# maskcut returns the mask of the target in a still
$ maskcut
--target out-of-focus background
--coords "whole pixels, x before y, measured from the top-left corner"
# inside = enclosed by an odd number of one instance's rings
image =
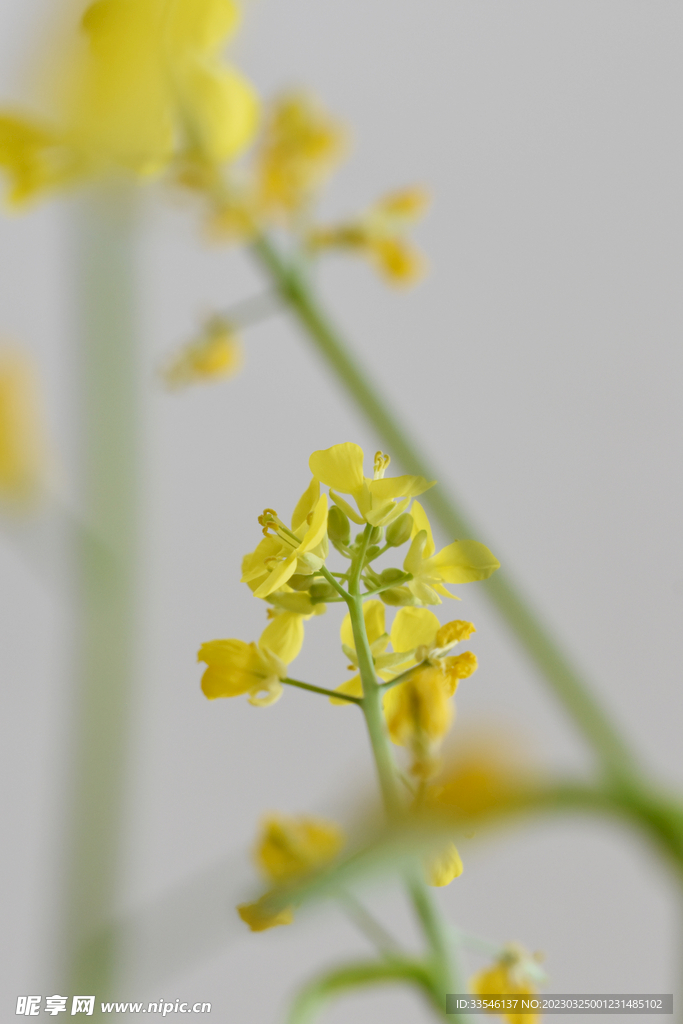
[[[307,85],[352,128],[355,148],[324,197],[323,211],[331,216],[355,212],[392,187],[423,182],[435,196],[431,213],[415,234],[430,261],[431,273],[414,291],[392,292],[363,262],[331,257],[319,273],[324,297],[360,355],[479,526],[479,534],[521,584],[654,771],[682,785],[679,623],[683,609],[680,458],[681,100],[681,6],[673,0],[454,0],[348,1],[262,0],[249,4],[232,56],[266,98],[289,85]],[[226,856],[234,866],[224,900],[226,929],[204,958],[152,983],[133,978],[115,997],[210,1001],[220,1020],[276,1022],[298,983],[319,967],[367,948],[333,905],[301,917],[295,927],[250,935],[231,910],[256,882],[247,855],[262,810],[345,815],[354,793],[375,785],[366,737],[356,713],[293,690],[265,711],[241,699],[209,703],[200,693],[199,643],[220,636],[258,637],[264,610],[239,582],[240,557],[258,541],[257,514],[268,505],[287,515],[307,482],[310,451],[354,439],[371,455],[380,444],[285,315],[247,333],[247,362],[239,378],[170,396],[154,377],[167,352],[193,334],[202,316],[259,290],[258,271],[240,250],[207,246],[192,211],[149,189],[141,214],[145,498],[144,600],[129,777],[127,875],[121,911],[132,911]],[[438,897],[456,924],[497,941],[515,940],[545,952],[551,992],[670,992],[675,990],[681,925],[673,881],[643,844],[615,826],[576,818],[462,845],[465,873]],[[4,531],[0,541],[4,797],[2,1004],[13,1014],[17,994],[55,991],[53,943],[73,697],[68,566],[61,534],[42,518]],[[61,199],[0,220],[0,334],[36,353],[66,500],[77,504],[76,368],[71,254],[75,203]],[[459,688],[456,739],[489,722],[512,731],[551,767],[585,772],[590,762],[570,727],[477,584],[462,589],[457,613],[475,621],[479,672]],[[22,73],[50,4],[45,0],[0,3],[0,97],[22,97]],[[331,687],[347,677],[334,609],[310,624],[296,674]],[[327,1012],[329,1022],[419,1019],[419,1003],[410,992],[386,989],[352,997]],[[411,932],[408,910],[389,885],[369,897],[377,912]]]

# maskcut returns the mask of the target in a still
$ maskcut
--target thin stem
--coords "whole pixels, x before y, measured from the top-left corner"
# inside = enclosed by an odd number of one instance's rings
[[[280,680],[282,683],[329,697],[342,700],[360,705],[362,704],[362,699],[354,696],[331,690],[302,682],[288,677]]]
[[[319,571],[324,577],[334,588],[340,595],[342,599],[348,603],[349,597],[348,593],[337,581],[334,575],[325,568],[324,564]]]
[[[269,290],[243,300],[226,309],[222,314],[223,318],[236,327],[246,327],[262,321],[282,311],[282,302],[276,291]]]
[[[342,890],[339,895],[340,902],[350,919],[359,930],[363,932],[381,953],[387,956],[405,955],[400,946],[383,926],[349,890]]]
[[[280,255],[268,238],[261,236],[252,245],[253,255],[274,285],[307,337],[334,372],[336,378],[351,396],[382,439],[385,446],[407,471],[435,479],[438,475],[410,438],[400,421],[360,364],[316,298],[308,281]],[[607,772],[619,778],[630,778],[635,772],[635,756],[576,669],[512,579],[499,571],[486,583],[483,592],[493,603],[530,659],[540,671]],[[424,496],[425,502],[449,537],[479,537],[482,531],[477,530],[463,513],[454,499],[447,497],[443,487],[430,489]]]
[[[401,586],[413,577],[408,574],[407,573],[405,579],[394,580],[388,583],[382,585],[372,590],[366,592],[361,595],[363,600],[373,597],[381,592]]]

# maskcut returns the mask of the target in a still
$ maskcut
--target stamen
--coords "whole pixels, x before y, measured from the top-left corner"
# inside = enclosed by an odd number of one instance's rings
[[[380,451],[375,453],[374,464],[374,480],[382,479],[386,470],[390,463],[390,456]]]

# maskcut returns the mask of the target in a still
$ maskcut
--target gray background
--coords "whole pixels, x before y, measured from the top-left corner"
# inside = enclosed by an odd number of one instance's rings
[[[513,0],[262,1],[251,6],[233,56],[266,96],[289,84],[306,84],[354,128],[355,150],[324,199],[325,214],[351,213],[391,187],[421,181],[434,192],[433,211],[415,233],[431,262],[431,275],[414,291],[394,294],[362,263],[332,259],[319,275],[326,300],[422,445],[435,451],[441,474],[479,521],[479,535],[515,574],[657,774],[681,784],[678,627],[683,601],[679,459],[681,208],[681,5],[670,0]],[[258,539],[256,516],[266,504],[287,513],[306,484],[308,453],[348,438],[372,453],[380,444],[284,317],[249,331],[247,368],[234,380],[172,397],[156,389],[153,372],[166,352],[192,334],[201,313],[240,299],[259,287],[255,270],[239,252],[203,246],[192,214],[149,195],[143,229],[146,425],[145,613],[130,783],[127,876],[122,909],[133,908],[226,854],[235,856],[234,902],[243,897],[251,879],[247,853],[262,809],[344,815],[352,795],[373,785],[365,735],[354,713],[292,691],[267,711],[238,700],[209,703],[199,693],[198,643],[217,636],[258,636],[263,612],[238,583],[240,558]],[[551,992],[674,991],[681,907],[671,879],[640,842],[607,824],[568,820],[462,846],[465,874],[439,897],[454,922],[498,941],[514,939],[545,952]],[[22,992],[54,992],[49,936],[54,910],[70,711],[69,620],[59,552],[45,562],[54,531],[41,522],[1,540],[5,858],[3,873],[3,1013]],[[0,330],[38,355],[66,493],[75,479],[73,311],[67,257],[71,204],[51,203],[1,221]],[[133,980],[117,996],[211,1001],[221,1021],[276,1021],[300,978],[367,945],[330,906],[285,929],[251,936],[230,920],[224,947],[148,990]],[[585,751],[476,585],[456,611],[476,621],[480,671],[458,692],[459,732],[492,720],[525,738],[547,764],[585,770]],[[20,68],[48,0],[0,4],[0,83],[5,97],[21,95]],[[297,673],[332,686],[345,674],[332,614],[310,625]],[[388,990],[351,998],[327,1013],[329,1022],[423,1019],[412,994]],[[371,897],[378,910],[410,932],[409,912],[389,886]]]

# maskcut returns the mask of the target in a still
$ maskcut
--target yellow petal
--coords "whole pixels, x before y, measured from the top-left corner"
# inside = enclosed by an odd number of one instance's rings
[[[425,511],[419,502],[414,501],[410,512],[413,517],[413,528],[411,536],[414,538],[422,529],[427,533],[427,540],[424,545],[423,554],[423,558],[429,558],[433,555],[435,548],[431,526]]]
[[[293,922],[293,907],[287,907],[281,910],[274,912],[269,911],[265,902],[266,897],[262,897],[260,901],[237,906],[238,914],[253,932],[259,932],[280,925],[287,925]]]
[[[277,564],[262,583],[253,591],[255,597],[260,598],[265,598],[283,586],[287,581],[297,571],[298,551],[301,549],[296,549],[285,559]]]
[[[225,67],[208,68],[198,61],[187,65],[183,74],[178,76],[178,91],[187,112],[190,125],[190,151],[197,150],[204,158],[213,163],[220,163],[232,159],[244,150],[254,136],[258,122],[259,106],[257,95],[248,81],[234,69]]]
[[[430,646],[434,641],[440,626],[439,620],[435,614],[426,608],[406,607],[399,609],[393,622],[390,635],[393,648],[397,652],[409,651],[418,646],[423,645]]]
[[[296,658],[301,649],[304,637],[303,616],[293,611],[285,611],[276,615],[269,623],[259,639],[259,647],[270,651],[287,666]]]
[[[299,550],[299,555],[313,550],[322,541],[325,536],[327,528],[327,514],[328,508],[326,495],[321,495],[316,504],[311,518],[310,525],[302,540]]]
[[[473,623],[462,620],[453,620],[441,626],[436,635],[435,642],[437,647],[444,647],[455,642],[459,642],[470,637],[476,630]]]
[[[455,878],[460,876],[463,871],[463,864],[456,846],[451,842],[443,852],[430,859],[426,865],[427,875],[429,884],[434,887],[440,887],[447,886]]]
[[[390,501],[377,508],[373,508],[366,513],[365,517],[367,522],[374,526],[385,526],[394,521],[401,514],[405,511],[410,502],[410,498],[405,498],[399,502]]]
[[[355,509],[331,488],[330,490],[330,496],[335,504],[347,515],[350,520],[358,525],[363,525],[365,522],[364,518],[357,513]]]
[[[442,579],[449,583],[465,583],[489,578],[495,570],[499,568],[500,564],[485,545],[473,540],[456,541],[444,548],[435,556],[431,559],[431,563],[437,570]]]
[[[280,883],[300,877],[333,859],[346,841],[343,831],[335,822],[315,817],[295,817],[279,814],[271,814],[262,821],[260,838],[255,851],[257,864],[270,880]]]
[[[309,467],[314,476],[322,483],[342,493],[353,493],[362,488],[364,480],[363,473],[363,452],[358,444],[348,442],[336,445],[326,450],[318,450],[311,455],[309,461]]]
[[[356,675],[334,689],[336,692],[343,693],[352,696],[362,698],[364,694],[360,675]],[[330,697],[329,702],[334,705],[350,705],[351,702],[341,699]]]
[[[383,705],[390,738],[396,745],[411,746],[415,740],[424,739],[433,742],[443,739],[448,730],[453,718],[453,709],[444,686],[441,668],[427,668],[419,672],[416,676],[388,690],[384,697]]]
[[[240,20],[240,12],[233,0],[176,0],[172,5],[167,4],[168,12],[165,25],[167,46],[179,54],[195,51],[210,54],[219,49],[236,30]]]
[[[442,662],[444,674],[444,679],[447,692],[451,696],[455,693],[458,684],[461,679],[467,678],[475,672],[478,666],[478,662],[476,656],[473,652],[467,651],[459,655],[445,658]]]
[[[298,502],[293,513],[291,523],[292,530],[296,531],[300,525],[304,522],[316,506],[320,496],[320,490],[319,481],[314,477]]]
[[[261,679],[262,663],[254,643],[249,643],[236,639],[212,640],[202,645],[198,653],[198,661],[206,663],[208,667],[202,678],[201,687],[208,699],[237,696],[246,693]]]
[[[381,502],[398,497],[414,497],[433,487],[436,481],[428,482],[424,477],[409,475],[398,476],[368,481],[368,486],[374,498]]]

